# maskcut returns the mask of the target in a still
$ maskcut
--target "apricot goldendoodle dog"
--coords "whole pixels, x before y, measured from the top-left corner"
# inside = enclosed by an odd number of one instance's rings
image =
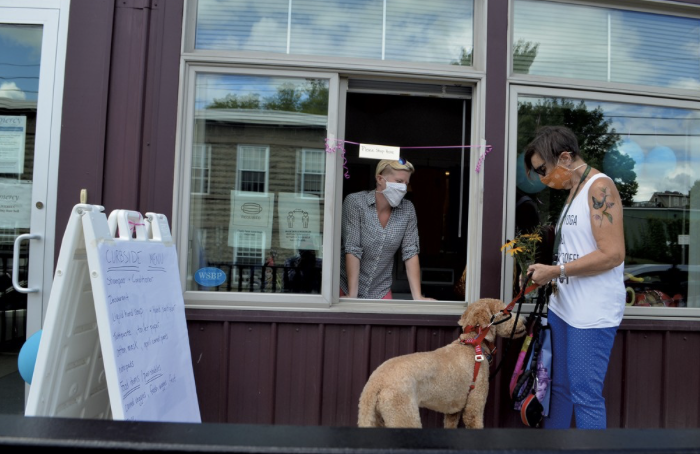
[[[515,316],[502,323],[497,323],[506,316],[502,311],[506,306],[502,301],[495,299],[481,299],[469,305],[457,323],[464,329],[459,339],[445,346],[429,352],[418,352],[392,358],[381,364],[370,376],[362,392],[359,403],[358,427],[395,427],[418,428],[422,427],[419,408],[427,408],[444,414],[444,428],[456,428],[461,415],[466,428],[483,428],[483,415],[489,389],[489,364],[486,360],[476,368],[477,344],[482,349],[481,359],[490,355],[496,336],[507,337],[512,333]],[[522,337],[526,330],[522,318],[517,321],[514,337]]]

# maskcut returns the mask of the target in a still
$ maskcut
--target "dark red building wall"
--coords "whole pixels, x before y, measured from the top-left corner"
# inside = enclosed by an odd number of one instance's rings
[[[195,377],[203,422],[340,426],[355,426],[360,393],[371,372],[388,358],[417,351],[429,351],[452,342],[459,336],[458,317],[354,314],[315,314],[287,312],[189,310],[187,314]],[[605,383],[609,428],[700,428],[700,357],[700,328],[696,322],[653,322],[626,320],[619,329]],[[508,341],[501,341],[498,347],[506,356],[499,355],[494,367],[504,357],[501,369],[491,381],[485,419],[486,427],[523,427],[507,396],[508,384],[521,342],[514,340],[507,349]],[[442,415],[429,411],[422,411],[424,427],[442,427]]]
[[[58,190],[57,238],[61,238],[71,209],[78,202],[81,189],[88,189],[88,203],[104,206],[106,213],[127,207],[144,213],[148,211],[162,213],[170,219],[172,210],[179,74],[183,8],[183,0],[72,0],[70,8]],[[56,241],[55,257],[60,250],[60,241]]]
[[[163,213],[170,218],[172,211],[183,0],[71,0],[59,175],[57,237],[62,238],[67,218],[82,189],[88,189],[88,203],[104,205],[107,213],[120,208]],[[457,317],[253,311],[218,311],[189,309],[187,313],[193,362],[201,411],[205,422],[347,426],[355,425],[359,393],[372,370],[385,359],[400,354],[435,349],[457,337]],[[667,428],[700,427],[700,322],[625,320],[618,334],[605,387],[610,427]],[[494,146],[486,167],[486,194],[496,200],[503,200],[504,182],[502,172],[506,138],[507,40],[507,1],[490,1],[488,17],[486,141]],[[500,260],[487,252],[500,246],[502,208],[495,202],[484,206],[484,228],[481,287],[483,296],[500,293]],[[492,382],[486,415],[487,427],[521,427],[504,394],[516,347],[511,347],[502,370]],[[441,426],[441,415],[424,411],[425,426]]]

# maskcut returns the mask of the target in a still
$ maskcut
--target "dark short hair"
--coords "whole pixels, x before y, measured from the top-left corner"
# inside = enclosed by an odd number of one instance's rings
[[[526,172],[528,177],[532,169],[531,158],[536,152],[547,163],[556,163],[561,153],[566,151],[570,152],[574,160],[579,153],[579,146],[576,136],[571,129],[563,126],[543,126],[537,130],[535,138],[525,147],[525,151],[524,160]]]

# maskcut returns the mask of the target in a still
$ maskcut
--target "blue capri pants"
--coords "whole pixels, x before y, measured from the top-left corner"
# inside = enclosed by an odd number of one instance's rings
[[[549,417],[544,418],[544,429],[567,429],[571,427],[572,414],[575,415],[576,427],[582,429],[605,429],[607,424],[605,402],[602,391],[617,327],[586,329],[574,328],[558,317],[552,311],[548,311],[548,323],[551,327],[553,355],[552,376],[552,386]]]

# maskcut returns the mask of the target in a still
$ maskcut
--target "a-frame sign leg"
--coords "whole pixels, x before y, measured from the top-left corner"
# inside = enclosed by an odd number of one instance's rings
[[[85,213],[99,214],[104,217],[103,206],[80,204],[73,208],[62,242],[44,323],[25,414],[27,416],[49,416],[79,418],[111,419],[112,415],[98,329],[95,306],[87,258],[82,218]]]

